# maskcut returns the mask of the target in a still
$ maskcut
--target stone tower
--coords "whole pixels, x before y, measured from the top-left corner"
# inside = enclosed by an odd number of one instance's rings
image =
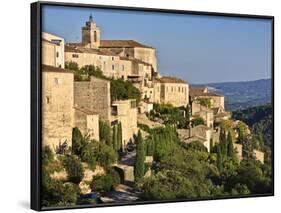
[[[92,15],[90,15],[89,19],[90,20],[86,22],[85,26],[82,27],[82,43],[86,45],[91,48],[96,49],[98,49],[100,45],[100,30],[97,26],[93,19]]]

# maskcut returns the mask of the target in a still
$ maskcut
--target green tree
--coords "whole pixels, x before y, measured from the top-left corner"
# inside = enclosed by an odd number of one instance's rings
[[[118,173],[115,170],[111,169],[109,171],[108,169],[105,175],[95,176],[94,176],[92,181],[90,185],[91,188],[94,192],[98,192],[102,193],[110,191],[114,189],[120,182],[120,177]]]
[[[123,147],[122,140],[122,124],[120,123],[118,123],[117,132],[117,148],[119,152],[120,150],[123,151],[122,148]]]
[[[228,146],[227,142],[226,133],[224,129],[221,129],[219,137],[220,142],[221,154],[225,156],[227,155],[227,150]]]
[[[186,128],[189,127],[191,118],[191,112],[189,104],[188,103],[185,109],[185,113],[186,127],[185,125]]]
[[[222,173],[223,168],[222,163],[222,157],[221,150],[220,146],[217,146],[217,167],[220,173],[221,171]]]
[[[211,99],[209,98],[200,98],[199,101],[200,105],[204,106],[208,108],[211,108]]]
[[[106,144],[102,143],[98,143],[98,145],[95,151],[95,152],[97,163],[107,169],[111,167],[113,163],[116,163],[117,158],[117,154],[115,150],[111,147]]]
[[[230,131],[227,136],[227,142],[228,146],[227,151],[227,156],[233,159],[235,159],[236,156],[235,153],[233,145],[232,137],[230,133]]]
[[[83,146],[83,136],[79,129],[76,127],[72,129],[72,153],[80,156],[81,154],[81,150]]]
[[[132,83],[128,81],[124,81],[121,79],[111,79],[111,100],[121,100],[132,99],[136,99],[136,100],[138,104],[141,98],[141,94],[139,90],[135,87],[134,87]]]
[[[118,151],[118,144],[117,133],[118,135],[117,130],[117,126],[115,125],[114,124],[113,129],[112,137],[113,149],[116,151]]]
[[[71,62],[65,62],[65,69],[73,70],[74,71],[79,71],[79,67],[77,63],[75,62],[69,61]]]
[[[135,176],[135,180],[138,181],[144,176],[145,170],[145,163],[144,165],[145,155],[144,144],[140,130],[138,133],[137,140],[136,154],[135,169],[134,168]]]
[[[213,152],[214,143],[212,137],[210,140],[210,153],[214,153]]]
[[[101,120],[99,120],[99,131],[100,141],[102,141],[106,143],[108,145],[112,147],[113,147],[112,140],[111,128],[110,127],[108,123]]]
[[[195,117],[192,121],[192,125],[195,126],[199,125],[204,124],[204,119],[200,117]]]
[[[68,180],[73,183],[78,184],[80,183],[84,175],[84,173],[81,161],[76,157],[78,156],[72,155],[66,155],[63,161],[63,164],[65,168],[68,175]]]
[[[88,164],[90,169],[94,171],[96,167],[97,162],[96,157],[96,153],[95,155],[96,149],[96,145],[99,142],[95,141],[90,141],[85,144],[86,145],[82,148],[81,155],[81,159],[82,161],[87,163]]]

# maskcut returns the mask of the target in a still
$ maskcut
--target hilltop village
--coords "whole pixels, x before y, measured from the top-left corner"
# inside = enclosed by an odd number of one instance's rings
[[[238,129],[240,121],[231,120],[231,113],[225,110],[224,96],[213,92],[206,87],[193,87],[183,80],[172,76],[162,76],[157,64],[156,49],[133,40],[102,40],[102,32],[91,16],[82,28],[82,41],[78,43],[65,43],[64,38],[46,32],[42,32],[42,111],[43,145],[51,147],[54,153],[61,154],[68,147],[72,147],[73,133],[73,128],[78,128],[82,134],[97,142],[101,140],[100,132],[101,122],[109,125],[111,130],[120,127],[121,135],[121,149],[123,153],[136,143],[136,137],[140,131],[145,139],[149,134],[147,128],[151,129],[165,126],[169,123],[176,128],[177,135],[182,143],[200,142],[210,152],[213,146],[220,141],[221,129],[222,125],[231,128],[234,134],[233,144],[238,160],[243,160],[242,145],[234,141],[239,135]],[[112,86],[111,79],[117,79],[130,83],[140,91],[140,100],[112,97]],[[70,65],[75,65],[78,70],[83,67],[93,66],[102,72],[102,76],[82,74],[78,76]],[[173,123],[171,118],[166,116],[168,109],[176,110],[183,121],[182,126],[179,120]],[[264,162],[264,152],[254,149],[255,158],[261,162]],[[133,170],[132,164],[120,164],[120,168],[126,171]],[[147,155],[145,160],[152,163],[154,159]],[[124,179],[135,180],[129,174]],[[246,132],[251,131],[246,127]],[[188,71],[186,74],[188,79]]]

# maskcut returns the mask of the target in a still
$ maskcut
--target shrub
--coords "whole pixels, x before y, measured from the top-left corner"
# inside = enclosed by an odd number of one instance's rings
[[[116,162],[117,158],[117,154],[112,147],[111,147],[107,145],[102,143],[98,143],[98,145],[95,152],[96,154],[96,159],[99,165],[104,166],[102,167],[108,168],[114,163]]]
[[[64,159],[63,160],[63,164],[67,172],[68,176],[68,180],[73,183],[79,184],[84,176],[83,169],[81,162],[77,157],[78,156],[72,155],[66,155]]]
[[[98,192],[102,193],[107,192],[114,189],[114,187],[115,187],[120,183],[120,179],[119,175],[116,171],[112,170],[108,170],[106,175],[98,176],[94,176],[92,181],[90,185],[92,190],[95,192]]]

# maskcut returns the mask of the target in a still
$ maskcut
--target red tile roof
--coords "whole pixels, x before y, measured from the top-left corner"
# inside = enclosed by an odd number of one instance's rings
[[[103,48],[130,48],[137,47],[150,48],[154,49],[153,47],[147,46],[136,41],[132,40],[101,40],[100,43],[100,47]]]
[[[55,72],[68,73],[72,73],[74,72],[70,70],[57,67],[43,64],[42,67],[42,71],[45,72]]]
[[[185,81],[178,78],[167,76],[163,76],[160,78],[155,79],[156,82],[165,83],[176,83],[187,84],[187,82],[185,82]]]

